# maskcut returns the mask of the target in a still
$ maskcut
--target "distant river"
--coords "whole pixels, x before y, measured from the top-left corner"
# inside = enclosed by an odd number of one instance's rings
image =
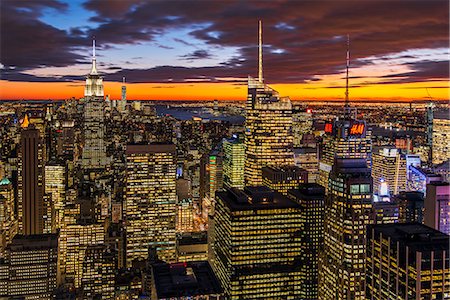
[[[196,107],[168,107],[165,105],[155,105],[156,112],[158,116],[170,115],[179,120],[190,120],[194,117],[198,117],[204,119],[227,121],[233,124],[243,124],[245,120],[244,116],[236,115],[230,115],[224,114],[220,112],[216,115],[212,114],[210,108]]]

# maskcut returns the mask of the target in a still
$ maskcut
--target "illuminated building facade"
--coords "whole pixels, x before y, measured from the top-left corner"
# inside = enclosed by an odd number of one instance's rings
[[[6,250],[6,260],[4,265],[0,267],[3,271],[7,271],[8,275],[4,277],[2,281],[7,284],[6,294],[0,294],[0,298],[15,299],[53,299],[53,293],[57,286],[58,258],[58,236],[55,234],[38,234],[34,235],[16,235]]]
[[[127,238],[127,266],[131,266],[133,260],[147,259],[149,247],[156,247],[160,259],[167,261],[175,261],[176,227],[176,202],[177,198],[176,189],[176,147],[172,144],[153,144],[151,145],[128,145],[126,151],[127,162],[126,173],[126,195],[125,214]]]
[[[210,153],[209,158],[208,166],[209,182],[209,197],[214,200],[216,191],[223,189],[223,154],[215,150]]]
[[[335,120],[337,121],[325,123],[325,134],[321,146],[319,165],[319,178],[318,183],[328,189],[328,177],[332,169],[335,159],[356,159],[361,158],[365,160],[370,170],[372,162],[371,154],[372,152],[371,131],[367,127],[365,121],[359,120]]]
[[[214,271],[224,289],[226,299],[299,299],[301,288],[297,282],[301,274],[301,266],[300,262],[302,247],[299,231],[301,227],[301,216],[300,205],[296,202],[263,186],[257,187],[247,187],[243,190],[232,189],[216,193],[215,219],[212,237],[213,250],[211,262]]]
[[[399,222],[403,223],[408,222],[414,222],[423,223],[424,205],[424,194],[420,192],[402,192],[398,195],[392,197],[392,201],[398,205],[399,209]]]
[[[25,126],[23,122],[20,143],[18,174],[18,219],[19,233],[26,235],[33,234],[40,234],[44,232],[44,220],[45,210],[43,197],[44,195],[44,149],[39,132],[33,125]]]
[[[262,168],[266,166],[294,165],[293,152],[292,113],[292,105],[289,97],[279,97],[278,92],[271,88],[263,82],[262,71],[262,57],[261,24],[260,22],[259,39],[259,74],[258,79],[248,77],[248,95],[246,107],[245,138],[245,185],[252,186],[262,185]]]
[[[115,272],[117,265],[116,257],[112,251],[105,245],[93,245],[86,248],[83,264],[82,283],[83,299],[114,299],[115,276]]]
[[[430,227],[440,231],[445,234],[450,235],[450,184],[447,182],[434,182],[427,185],[427,193],[424,204],[424,224]]]
[[[104,140],[104,132],[105,128],[104,121],[104,100],[103,77],[99,75],[96,64],[95,49],[95,39],[93,42],[93,48],[92,67],[90,73],[87,75],[84,94],[85,98],[84,113],[84,143],[82,155],[82,165],[83,169],[100,169],[106,167],[108,160],[106,156],[106,148]]]
[[[380,300],[389,299],[447,299],[450,295],[450,282],[448,278],[450,271],[448,246],[450,241],[448,236],[438,231],[418,223],[407,223],[403,224],[397,224],[375,225],[368,228],[366,263],[366,299]]]
[[[381,182],[386,182],[387,184],[390,195],[395,195],[402,191],[406,191],[407,175],[406,157],[400,153],[400,150],[393,148],[383,148],[372,154],[372,172],[374,193],[380,193],[379,187]]]
[[[55,220],[55,224],[56,228],[60,228],[63,217],[63,210],[65,203],[66,176],[66,169],[64,165],[54,163],[50,163],[45,166],[45,194],[49,195],[49,200],[51,201],[54,211]]]
[[[192,199],[188,198],[183,198],[185,199],[178,199],[177,206],[177,214],[176,231],[179,232],[190,232],[194,231],[194,208],[193,204]]]
[[[308,183],[315,183],[318,181],[319,171],[319,161],[317,148],[313,147],[299,147],[294,149],[294,159],[295,165],[301,168],[306,170],[308,174]]]
[[[308,183],[308,176],[307,171],[298,167],[294,166],[274,166],[272,167],[265,167],[262,169],[263,183],[267,187],[284,195],[288,195],[288,190],[296,188],[302,183]]]
[[[325,189],[320,185],[313,183],[301,184],[298,189],[293,189],[288,192],[288,197],[293,200],[299,203],[301,212],[301,225],[300,230],[302,239],[301,268],[301,274],[297,284],[300,286],[300,294],[299,299],[318,299],[318,259],[320,250],[323,246],[323,238],[324,230],[323,223],[325,211],[324,196],[325,198]]]
[[[449,110],[444,112],[435,112],[433,121],[432,156],[432,164],[439,164],[446,161],[450,159],[450,119]]]
[[[223,139],[223,181],[224,187],[235,188],[244,189],[244,172],[243,172],[245,164],[245,144],[235,137],[234,139]]]
[[[387,201],[373,201],[373,218],[374,224],[381,224],[398,223],[400,219],[400,208],[398,203],[389,200]]]
[[[202,231],[196,232],[185,233],[178,235],[177,240],[177,260],[180,262],[197,261],[201,261],[208,260],[208,239],[206,231]]]
[[[293,147],[300,147],[302,143],[302,139],[303,135],[311,132],[313,126],[312,109],[306,109],[294,108],[292,113],[293,121],[292,129],[293,133]]]
[[[14,190],[11,182],[7,178],[3,178],[0,182],[0,258],[4,257],[6,248],[11,242],[13,238],[17,233],[17,220],[15,212]]]
[[[338,159],[335,163],[330,174],[328,192],[325,203],[324,240],[324,247],[319,259],[319,276],[318,291],[319,299],[364,299],[364,279],[366,239],[366,226],[372,223],[372,178],[365,159]]]

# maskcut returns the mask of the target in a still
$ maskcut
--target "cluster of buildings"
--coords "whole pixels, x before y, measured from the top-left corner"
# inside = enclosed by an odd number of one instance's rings
[[[430,125],[430,160],[424,161],[417,155],[391,145],[375,147],[372,142],[372,128],[350,106],[347,99],[342,116],[314,125],[312,111],[293,108],[291,101],[264,83],[262,68],[262,33],[260,24],[258,79],[249,78],[244,126],[199,120],[179,122],[169,116],[157,117],[153,108],[137,101],[132,104],[126,102],[126,87],[122,87],[122,99],[111,103],[104,99],[103,80],[96,67],[95,44],[91,71],[86,79],[85,96],[81,101],[68,101],[55,109],[47,107],[45,114],[33,111],[14,111],[22,120],[17,123],[12,116],[2,131],[9,139],[1,139],[0,182],[0,298],[27,299],[443,299],[450,298],[450,259],[448,250],[450,229],[450,188],[447,171],[441,165],[450,159],[449,119],[434,113]]]

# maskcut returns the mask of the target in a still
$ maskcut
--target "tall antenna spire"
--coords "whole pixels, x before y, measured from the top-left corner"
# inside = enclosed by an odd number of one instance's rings
[[[349,34],[347,34],[347,46],[346,65],[346,85],[345,98],[344,117],[347,119],[350,115],[349,96],[349,68],[350,54],[349,47],[350,43]]]
[[[95,38],[94,36],[92,43],[92,66],[90,74],[93,75],[98,75],[98,74],[96,66],[96,58],[95,49],[96,47],[95,42]]]
[[[125,77],[123,77],[123,84],[125,84]]]
[[[263,21],[259,20],[259,30],[258,34],[259,36],[258,40],[259,42],[258,57],[258,78],[261,83],[263,82],[263,75],[262,56],[262,22]]]

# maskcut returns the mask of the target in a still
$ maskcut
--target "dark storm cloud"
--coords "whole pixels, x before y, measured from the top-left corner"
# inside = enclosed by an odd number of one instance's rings
[[[191,35],[215,47],[231,46],[239,48],[239,55],[215,67],[193,68],[169,66],[158,67],[146,70],[122,70],[106,76],[106,80],[120,80],[123,75],[135,82],[185,82],[191,79],[217,81],[224,77],[243,77],[256,74],[256,59],[257,19],[264,19],[264,76],[268,83],[302,82],[316,80],[315,76],[341,73],[345,66],[346,34],[351,36],[351,66],[356,67],[372,62],[358,60],[372,56],[380,57],[392,53],[396,53],[410,49],[448,47],[448,11],[449,5],[447,0],[415,1],[267,1],[172,1],[112,0],[106,5],[104,0],[91,0],[84,3],[85,8],[94,11],[97,15],[92,19],[100,24],[95,28],[72,28],[70,34],[43,23],[36,18],[44,6],[62,10],[66,7],[57,1],[31,1],[27,7],[28,11],[19,10],[7,0],[2,7],[2,53],[1,62],[6,66],[20,66],[24,68],[32,68],[41,66],[64,66],[73,64],[83,59],[72,51],[87,42],[86,38],[96,36],[104,47],[120,44],[136,44],[151,41],[157,36],[167,30],[179,28],[179,26],[192,27]],[[404,80],[417,81],[433,80],[432,73],[425,66],[432,66],[432,62],[424,62],[424,66],[410,66],[414,71],[403,74],[406,78],[388,78],[394,81]],[[181,43],[192,46],[191,42],[175,39]],[[192,56],[201,58],[202,52]]]
[[[77,63],[84,58],[73,52],[75,47],[82,44],[82,39],[78,37],[74,34],[70,36],[64,31],[56,28],[44,23],[38,19],[41,15],[44,8],[50,7],[58,10],[62,12],[66,9],[66,5],[56,1],[48,0],[41,1],[2,1],[0,8],[0,54],[1,52],[0,61],[6,68],[15,67],[23,69],[28,68],[36,68],[42,66],[57,66],[55,67],[68,66]]]
[[[208,51],[204,50],[197,50],[193,52],[182,56],[181,57],[182,59],[189,60],[206,59],[213,57]]]

